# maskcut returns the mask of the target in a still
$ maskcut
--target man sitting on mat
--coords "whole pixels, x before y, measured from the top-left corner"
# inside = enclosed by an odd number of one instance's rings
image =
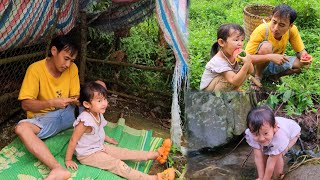
[[[65,36],[58,36],[51,41],[50,48],[50,53],[49,57],[31,64],[28,68],[22,84],[18,99],[21,101],[22,108],[27,111],[27,119],[21,120],[15,128],[15,132],[19,137],[29,152],[51,169],[51,171],[46,179],[68,179],[72,174],[66,169],[62,167],[52,154],[46,145],[42,140],[55,135],[63,130],[71,127],[75,119],[75,109],[76,105],[74,105],[78,100],[80,86],[77,66],[73,63],[75,60],[78,52],[78,48],[74,42],[69,38]]]

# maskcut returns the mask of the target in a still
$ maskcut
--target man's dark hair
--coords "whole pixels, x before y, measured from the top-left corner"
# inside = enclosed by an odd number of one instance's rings
[[[54,45],[57,49],[59,53],[60,51],[64,50],[69,51],[71,56],[75,55],[74,54],[78,53],[79,49],[79,48],[75,40],[68,36],[64,35],[60,35],[52,39],[50,46],[50,50]],[[51,51],[48,52],[50,52],[48,56],[50,57],[52,56]]]
[[[273,11],[273,16],[277,16],[281,18],[289,18],[290,24],[291,24],[296,20],[297,16],[297,14],[295,10],[289,6],[285,4],[281,4],[281,5],[276,6]]]

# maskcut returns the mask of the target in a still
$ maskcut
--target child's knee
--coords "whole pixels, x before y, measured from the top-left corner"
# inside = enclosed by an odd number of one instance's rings
[[[125,163],[122,161],[121,160],[117,161],[117,163],[119,165],[117,165],[119,169],[122,173],[129,174],[131,170],[131,167],[130,167]]]

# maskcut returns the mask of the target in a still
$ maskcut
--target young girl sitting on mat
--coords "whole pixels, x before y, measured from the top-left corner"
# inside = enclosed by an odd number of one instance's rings
[[[240,59],[243,61],[243,65],[240,69],[239,64],[233,54],[237,51],[243,47],[244,33],[244,29],[240,25],[236,24],[225,24],[219,27],[217,34],[217,41],[212,45],[211,54],[211,60],[206,64],[204,72],[202,76],[200,86],[200,90],[211,92],[216,91],[230,91],[239,90],[239,88],[243,83],[246,79],[248,74],[252,73],[254,69],[251,60],[250,54]]]
[[[165,180],[173,180],[175,175],[174,168],[169,168],[163,172],[156,175],[148,175],[131,168],[121,160],[144,161],[154,159],[163,164],[166,160],[171,147],[171,143],[170,139],[166,139],[158,150],[157,152],[132,150],[121,148],[106,144],[104,144],[104,141],[113,144],[119,144],[115,139],[111,138],[105,134],[104,127],[108,124],[103,115],[108,105],[106,88],[99,83],[95,82],[86,83],[82,88],[81,87],[79,100],[81,104],[86,108],[78,117],[74,123],[74,131],[67,148],[65,160],[66,167],[77,171],[78,165],[71,159],[74,152],[80,163],[106,170],[130,180],[152,179]]]
[[[296,142],[300,134],[301,128],[295,121],[281,117],[275,117],[273,111],[267,106],[263,106],[251,110],[248,114],[247,119],[247,123],[248,129],[245,131],[247,143],[253,148],[254,152],[254,157],[256,166],[258,173],[258,178],[255,180],[270,180],[273,175],[273,179],[281,179],[283,173],[284,161],[283,157],[288,151]]]

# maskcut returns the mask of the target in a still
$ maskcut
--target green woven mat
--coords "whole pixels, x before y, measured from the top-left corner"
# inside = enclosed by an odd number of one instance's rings
[[[40,162],[31,154],[26,149],[25,147],[17,137],[15,140],[0,151],[0,179],[8,179],[12,180],[17,179],[28,179],[37,180],[45,178],[51,170],[47,166]],[[125,120],[121,117],[116,124],[108,122],[108,124],[105,128],[106,133],[111,137],[115,138],[119,142],[118,146],[130,149],[150,151],[153,151],[159,147],[162,142],[162,138],[156,138],[152,137],[152,131],[138,130],[131,128],[125,125]],[[62,132],[53,137],[46,139],[45,142],[54,156],[58,161],[61,164],[65,167],[64,162],[65,153],[67,148],[68,142],[71,136],[73,129],[69,129]],[[106,179],[110,180],[123,179],[118,176],[106,171],[96,168],[84,165],[81,165],[73,156],[73,159],[79,166],[77,171],[68,170],[73,173],[71,179]],[[129,166],[147,174],[152,164],[152,160],[144,162],[139,162],[125,161]]]

